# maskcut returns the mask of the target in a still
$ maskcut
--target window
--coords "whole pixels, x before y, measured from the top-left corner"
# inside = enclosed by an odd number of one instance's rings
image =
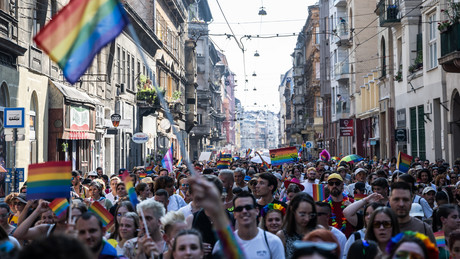
[[[425,106],[421,105],[417,107],[410,107],[410,130],[411,136],[410,134],[411,146],[411,154],[413,157],[418,156],[423,160],[426,158],[425,134],[424,122],[425,124],[424,115],[424,107]]]
[[[117,46],[117,59],[116,63],[117,61],[116,67],[117,65],[117,81],[120,85],[121,81],[121,66],[120,62],[121,58],[121,51],[119,46]]]
[[[131,74],[130,58],[131,57],[129,53],[127,53],[127,63],[126,61],[127,68],[126,72],[127,78],[126,82],[127,84],[127,89],[131,89],[131,76],[130,72]]]
[[[321,97],[317,96],[316,99],[316,117],[323,117],[322,111],[323,109],[323,102]]]
[[[0,10],[2,10],[6,12],[7,13],[9,13],[10,7],[9,0],[0,0]]]
[[[436,13],[434,13],[428,17],[428,48],[429,58],[428,62],[429,66],[428,69],[435,68],[437,65],[437,41],[436,37],[437,33],[437,27],[436,29],[437,24],[436,17]]]
[[[315,28],[315,33],[316,31],[315,38],[315,42],[316,44],[320,44],[320,30],[319,26]]]
[[[203,121],[202,120],[202,114],[197,114],[197,121],[198,125],[202,125]]]
[[[135,60],[134,56],[132,56],[131,63],[131,81],[132,89],[134,92],[135,88],[135,80],[136,76],[135,69]]]
[[[35,90],[32,94],[30,102],[29,119],[29,144],[30,150],[29,157],[29,161],[31,164],[39,162],[38,161],[38,146],[37,142],[36,133],[38,130],[38,124],[37,126],[38,121],[36,117],[38,108],[38,102],[36,93]]]

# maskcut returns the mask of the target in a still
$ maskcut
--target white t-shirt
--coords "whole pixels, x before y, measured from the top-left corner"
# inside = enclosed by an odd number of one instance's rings
[[[284,259],[285,255],[284,248],[281,240],[275,235],[267,231],[266,232],[266,240],[265,242],[264,231],[258,227],[258,232],[257,236],[250,240],[242,240],[238,235],[238,229],[234,233],[237,241],[240,245],[246,258],[256,259],[259,258],[269,258]],[[216,252],[221,251],[220,242],[218,241],[214,247],[213,254],[218,253]]]
[[[338,258],[342,258],[344,254],[345,245],[347,241],[347,239],[344,233],[341,232],[341,231],[334,227],[330,227],[330,229],[332,233],[337,239],[339,243],[341,250],[341,256]]]
[[[312,198],[313,196],[313,184],[317,184],[319,183],[319,179],[315,179],[314,183],[307,182],[309,181],[307,180],[302,183],[302,185],[306,188],[302,191],[305,192],[311,196]]]
[[[183,198],[180,196],[176,194],[174,194],[169,197],[169,203],[167,209],[169,211],[176,211],[183,207],[187,205]]]
[[[193,213],[192,212],[191,201],[190,203],[183,207],[179,209],[179,212],[182,212],[185,218],[186,218]]]

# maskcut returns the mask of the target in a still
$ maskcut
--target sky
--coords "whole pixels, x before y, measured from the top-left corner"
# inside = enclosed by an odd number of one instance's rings
[[[279,112],[280,106],[278,89],[280,82],[280,77],[292,67],[292,54],[294,50],[298,34],[304,25],[308,16],[308,6],[313,5],[317,2],[312,0],[208,0],[213,19],[209,26],[211,39],[218,50],[223,51],[227,58],[230,70],[236,74],[237,84],[235,95],[242,103],[246,110],[268,110]],[[243,53],[234,39],[217,34],[234,34],[245,50],[245,62],[243,62]],[[258,15],[259,11],[263,5],[268,15],[262,16]],[[233,31],[230,30],[219,7],[218,2]],[[287,37],[276,37],[276,35],[292,35],[293,33],[297,35]],[[263,40],[261,36],[274,36]],[[259,57],[253,56],[257,49]],[[246,85],[244,81],[245,70],[247,81]],[[245,35],[251,35],[251,39],[242,36]],[[256,77],[252,76],[255,71]]]

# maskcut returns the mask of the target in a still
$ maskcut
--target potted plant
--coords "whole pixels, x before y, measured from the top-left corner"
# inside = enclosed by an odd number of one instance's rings
[[[457,24],[460,20],[460,3],[452,2],[452,0],[448,0],[447,3],[447,8],[445,9],[441,9],[441,13],[445,15],[447,19],[442,21],[438,23],[438,29],[442,32],[444,32],[448,30],[453,24]]]

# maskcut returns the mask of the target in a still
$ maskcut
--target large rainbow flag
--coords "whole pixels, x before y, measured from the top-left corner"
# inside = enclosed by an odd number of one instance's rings
[[[75,83],[91,64],[94,57],[103,47],[118,36],[129,22],[129,20],[121,3],[117,0],[72,0],[57,14],[50,21],[34,38],[37,45],[47,53],[52,60],[56,62],[63,71],[65,77],[71,84]]]
[[[97,215],[102,222],[102,225],[108,229],[110,228],[113,223],[113,219],[114,219],[113,215],[102,206],[99,202],[96,201],[92,203],[88,210],[92,212]]]
[[[45,199],[66,198],[70,198],[71,184],[71,161],[55,161],[53,162],[49,162],[29,165],[28,171],[27,188],[27,199]]]
[[[287,148],[283,148],[270,150],[271,165],[274,166],[281,165],[285,163],[294,163],[298,161],[298,157],[297,148],[295,147],[285,147]]]
[[[398,155],[397,163],[396,165],[398,170],[403,171],[401,172],[407,173],[410,167],[413,157],[400,151]]]

